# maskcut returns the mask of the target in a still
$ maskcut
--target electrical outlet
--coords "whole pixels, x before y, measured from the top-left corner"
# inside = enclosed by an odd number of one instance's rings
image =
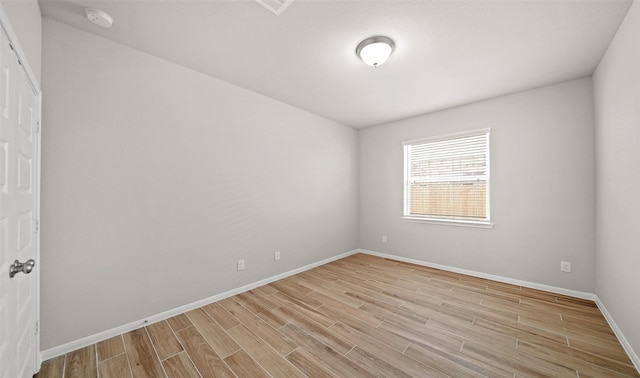
[[[561,271],[564,272],[571,272],[572,270],[571,266],[571,262],[561,261],[560,268]]]
[[[383,235],[382,238],[382,243],[387,243],[388,239],[386,238],[388,237]]]
[[[237,270],[240,271],[245,269],[245,261],[243,260],[238,260],[237,263]]]
[[[274,261],[276,261],[280,260],[280,251],[276,251],[275,253],[274,251]]]

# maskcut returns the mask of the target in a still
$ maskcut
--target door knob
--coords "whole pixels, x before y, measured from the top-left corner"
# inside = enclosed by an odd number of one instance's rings
[[[13,278],[17,273],[22,272],[26,274],[29,274],[33,269],[35,265],[35,261],[32,259],[30,259],[23,263],[19,262],[19,260],[15,260],[14,262],[15,263],[10,266],[10,278]]]

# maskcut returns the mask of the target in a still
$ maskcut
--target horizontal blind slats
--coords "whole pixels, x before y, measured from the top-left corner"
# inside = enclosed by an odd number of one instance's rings
[[[488,134],[471,135],[428,142],[421,142],[405,145],[408,161],[406,169],[407,184],[408,207],[405,211],[406,215],[468,219],[487,219],[488,183]]]

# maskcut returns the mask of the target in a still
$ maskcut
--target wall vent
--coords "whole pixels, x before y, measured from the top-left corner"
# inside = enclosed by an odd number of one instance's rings
[[[274,13],[274,14],[279,15],[294,1],[292,0],[254,0],[263,6],[267,9]]]

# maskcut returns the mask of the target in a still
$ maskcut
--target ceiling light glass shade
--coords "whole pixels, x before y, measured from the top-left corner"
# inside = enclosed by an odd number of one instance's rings
[[[366,64],[371,66],[376,67],[384,63],[395,49],[395,44],[390,38],[381,36],[367,38],[357,46],[356,53]]]

